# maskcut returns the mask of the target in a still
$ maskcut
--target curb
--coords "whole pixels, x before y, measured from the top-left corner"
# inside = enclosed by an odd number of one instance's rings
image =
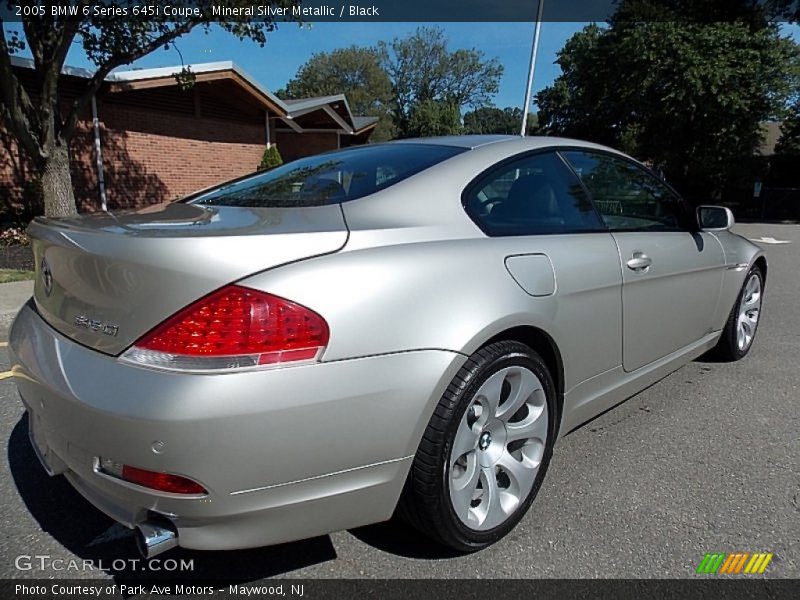
[[[33,294],[34,281],[20,281],[0,284],[0,327],[4,328],[10,325],[14,318],[21,308]]]

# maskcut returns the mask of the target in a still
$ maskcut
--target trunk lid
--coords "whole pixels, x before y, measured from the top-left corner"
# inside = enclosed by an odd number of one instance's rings
[[[172,203],[159,205],[139,211],[55,219],[36,218],[29,227],[36,264],[34,298],[38,311],[49,324],[69,338],[106,354],[118,355],[145,333],[182,308],[216,289],[250,275],[283,264],[337,251],[346,244],[348,232],[339,204],[306,208],[252,208],[205,206]]]

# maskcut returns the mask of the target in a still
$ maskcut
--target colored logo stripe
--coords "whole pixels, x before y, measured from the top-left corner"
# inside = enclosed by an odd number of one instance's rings
[[[773,553],[761,553],[757,554],[754,554],[744,571],[746,574],[764,573],[767,566],[773,557]]]
[[[763,573],[773,557],[773,553],[756,553],[752,554],[745,552],[738,552],[736,553],[706,553],[700,564],[697,568],[696,573],[701,574],[759,574]]]
[[[749,553],[736,553],[732,554],[729,554],[730,560],[726,561],[719,573],[738,574],[743,567],[745,562],[749,556]],[[727,569],[725,568],[727,564]]]
[[[719,553],[706,553],[704,558],[698,567],[696,572],[708,574],[717,572],[726,556],[725,554]]]

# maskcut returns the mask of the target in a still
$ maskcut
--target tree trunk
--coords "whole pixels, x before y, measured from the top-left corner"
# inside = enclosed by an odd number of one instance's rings
[[[42,189],[44,198],[45,216],[50,217],[70,216],[77,214],[76,206],[71,177],[69,149],[67,143],[59,141],[53,144],[45,161],[42,171]]]

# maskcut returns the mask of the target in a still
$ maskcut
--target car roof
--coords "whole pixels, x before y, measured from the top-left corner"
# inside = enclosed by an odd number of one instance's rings
[[[405,143],[448,146],[469,149],[474,149],[490,145],[512,145],[521,150],[543,148],[554,146],[581,147],[608,150],[618,153],[616,150],[590,142],[575,139],[546,136],[492,135],[463,135],[459,136],[425,137],[396,140],[387,143],[394,144],[407,144]]]
[[[389,143],[397,144],[412,143],[416,144],[437,145],[467,148],[475,148],[494,143],[519,139],[519,136],[505,135],[465,135],[457,136],[452,136],[424,137],[395,140]]]

